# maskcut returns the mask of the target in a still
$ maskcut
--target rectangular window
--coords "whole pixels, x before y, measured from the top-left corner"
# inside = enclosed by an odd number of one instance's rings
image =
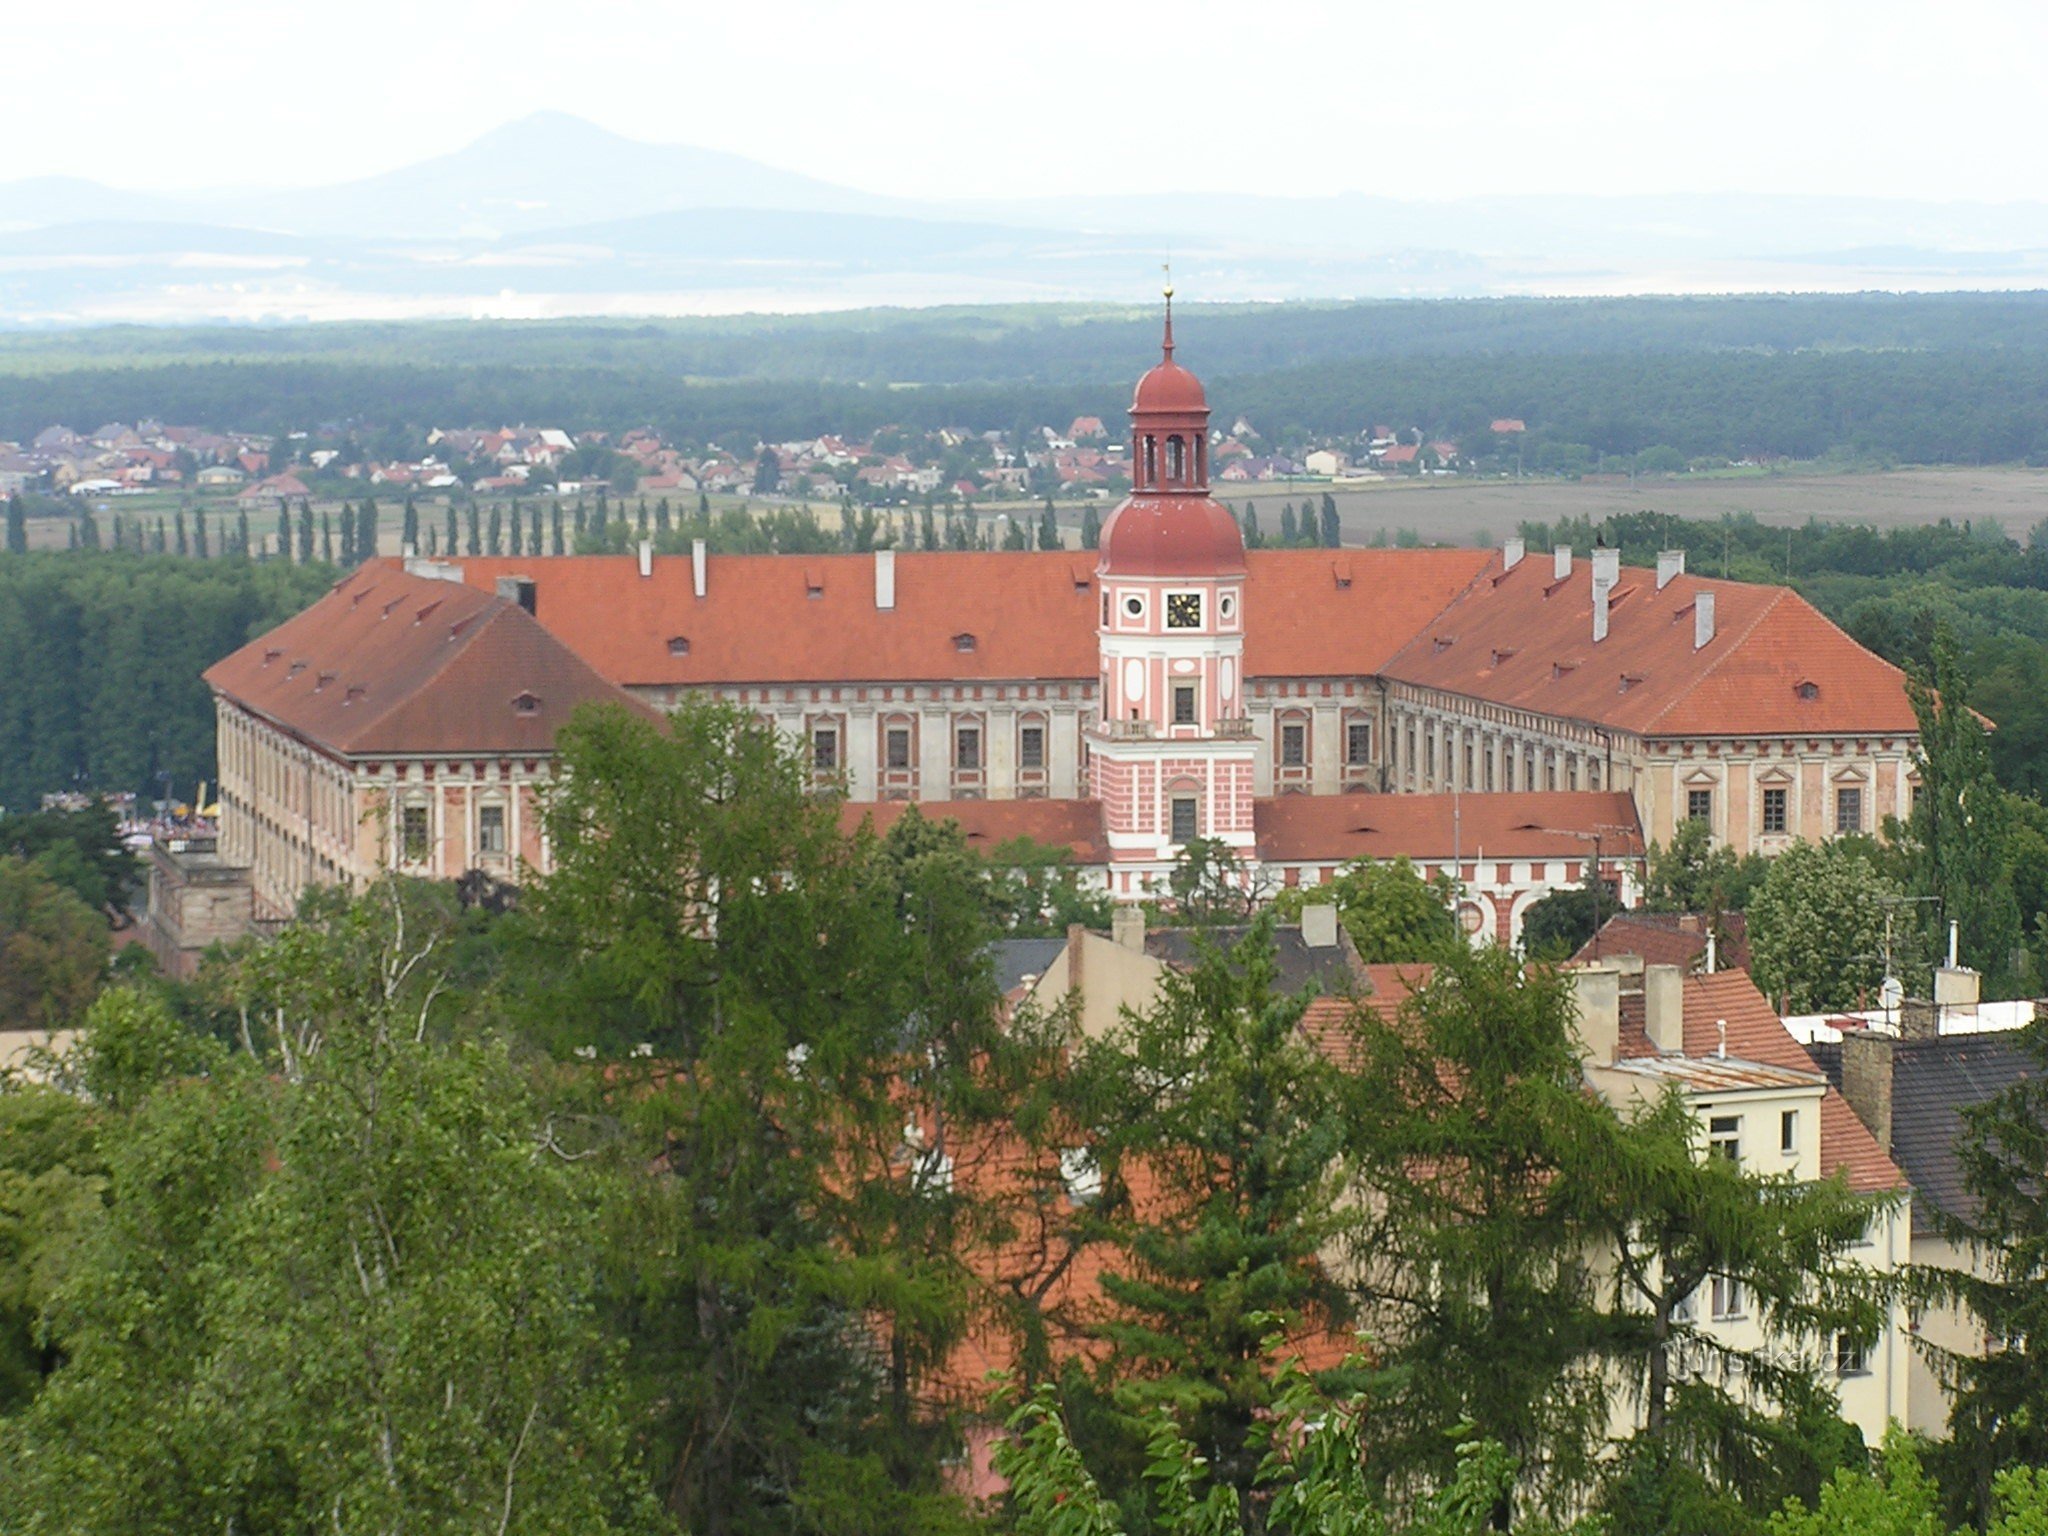
[[[1713,807],[1713,791],[1709,789],[1692,789],[1687,791],[1687,820],[1711,822]]]
[[[1490,741],[1482,745],[1482,760],[1485,791],[1492,792],[1495,788],[1495,746]]]
[[[1411,721],[1405,728],[1405,766],[1407,774],[1412,778],[1415,772],[1417,756],[1415,726]]]
[[[1346,763],[1353,766],[1369,765],[1371,758],[1371,727],[1369,722],[1356,721],[1346,724]]]
[[[1781,1126],[1781,1152],[1787,1155],[1797,1154],[1798,1146],[1798,1112],[1794,1110],[1782,1111],[1780,1116]]]
[[[839,766],[839,741],[837,728],[832,727],[820,727],[813,730],[812,737],[813,765],[816,771],[824,773],[836,772]]]
[[[1474,747],[1468,740],[1463,747],[1463,770],[1462,787],[1469,789],[1474,788]]]
[[[1741,1116],[1713,1116],[1709,1122],[1709,1155],[1739,1163],[1741,1155],[1740,1144]]]
[[[1554,791],[1557,787],[1557,766],[1554,752],[1545,751],[1544,760],[1544,787],[1546,791]]]
[[[1767,834],[1782,834],[1788,830],[1788,790],[1782,787],[1765,787],[1762,792],[1761,831]]]
[[[1502,756],[1503,789],[1508,792],[1513,792],[1516,784],[1516,759],[1513,747],[1511,745],[1504,749]]]
[[[498,805],[486,805],[479,808],[478,817],[478,852],[489,854],[503,854],[506,850],[505,807]]]
[[[1686,1324],[1694,1322],[1697,1312],[1697,1293],[1696,1290],[1676,1299],[1671,1308],[1671,1317],[1673,1321]]]
[[[1724,1320],[1739,1318],[1744,1315],[1744,1292],[1740,1281],[1729,1277],[1715,1276],[1710,1285],[1710,1313],[1715,1319]]]
[[[1178,725],[1193,725],[1197,723],[1197,711],[1196,707],[1197,691],[1193,684],[1176,684],[1173,689],[1173,724]]]
[[[894,770],[907,770],[910,766],[910,730],[903,727],[891,727],[885,733],[885,767]]]
[[[981,766],[981,734],[978,726],[961,726],[956,730],[955,743],[955,768],[964,771],[978,770]]]
[[[1577,757],[1567,758],[1567,789],[1576,792],[1579,788],[1579,769]]]
[[[1863,828],[1863,793],[1861,787],[1843,786],[1837,788],[1835,799],[1835,831],[1839,834],[1860,832]]]
[[[1185,844],[1193,841],[1199,836],[1196,798],[1191,797],[1175,797],[1170,804],[1171,841],[1178,844]]]
[[[1299,723],[1283,723],[1281,730],[1281,761],[1283,766],[1292,767],[1304,766],[1306,758],[1306,727]]]
[[[1849,1334],[1837,1335],[1836,1344],[1836,1374],[1841,1377],[1857,1376],[1867,1374],[1868,1370],[1865,1347]]]
[[[429,809],[423,805],[407,805],[402,811],[401,838],[402,856],[406,862],[415,863],[423,862],[428,858],[429,844]]]
[[[1044,740],[1044,727],[1040,725],[1027,725],[1020,728],[1019,745],[1019,766],[1028,770],[1040,770],[1045,766]]]

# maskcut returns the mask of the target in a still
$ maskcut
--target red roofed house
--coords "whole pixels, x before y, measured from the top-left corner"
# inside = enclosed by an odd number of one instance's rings
[[[443,565],[372,562],[351,583],[445,581],[489,595],[515,581],[535,626],[600,684],[665,710],[689,694],[717,696],[761,714],[802,742],[820,778],[855,801],[990,802],[978,819],[1030,816],[994,807],[1041,799],[1085,803],[1090,860],[1119,899],[1140,899],[1194,837],[1222,839],[1269,884],[1321,881],[1348,859],[1406,854],[1458,874],[1473,931],[1512,940],[1534,896],[1581,879],[1591,859],[1628,890],[1645,843],[1696,817],[1735,849],[1773,851],[1796,837],[1869,829],[1909,808],[1914,725],[1902,678],[1787,589],[1690,577],[1676,552],[1653,571],[1621,568],[1615,551],[1530,557],[1519,539],[1503,549],[1246,550],[1232,515],[1210,496],[1209,411],[1201,381],[1174,360],[1170,315],[1160,362],[1139,381],[1132,404],[1131,493],[1103,525],[1099,551],[710,556],[701,545],[688,555],[472,558]],[[494,747],[469,752],[425,705],[411,713],[427,753],[495,761]],[[364,655],[352,674],[381,697],[426,683]],[[268,900],[289,897],[309,871],[267,871]],[[860,474],[889,479],[911,467],[894,460]],[[252,857],[272,857],[250,832],[243,843]]]

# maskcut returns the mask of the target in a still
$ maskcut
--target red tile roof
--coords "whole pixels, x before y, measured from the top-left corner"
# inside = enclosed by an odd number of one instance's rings
[[[1685,978],[1682,1029],[1685,1055],[1706,1058],[1717,1056],[1721,1045],[1720,1020],[1726,1023],[1726,1055],[1811,1076],[1814,1065],[1746,972],[1728,970]],[[1838,1092],[1830,1086],[1821,1105],[1821,1173],[1825,1177],[1841,1171],[1852,1189],[1865,1193],[1905,1188],[1906,1179]],[[1638,1023],[1622,1032],[1621,1055],[1645,1056],[1655,1054]]]
[[[463,580],[488,592],[506,574],[533,578],[540,621],[606,677],[625,686],[1002,679],[1093,680],[1099,671],[1093,552],[898,553],[894,609],[876,609],[873,556],[712,555],[704,599],[695,598],[688,555],[659,555],[644,579],[633,556],[470,558],[459,562]],[[1251,551],[1245,597],[1247,676],[1351,676],[1374,673],[1496,558],[1487,550]],[[953,641],[962,632],[976,636],[975,650],[963,653]],[[688,640],[688,654],[671,654],[671,639]]]
[[[1041,844],[1072,849],[1077,864],[1100,864],[1110,856],[1099,800],[1037,799],[917,801],[918,810],[928,821],[957,823],[971,848],[984,854],[1007,842],[1023,837]],[[910,801],[858,802],[848,801],[840,807],[840,827],[849,834],[867,821],[878,835],[885,835],[910,807]]]
[[[1630,911],[1614,914],[1572,958],[1575,964],[1620,956],[1635,956],[1648,965],[1677,965],[1691,970],[1704,961],[1709,925],[1707,919],[1698,915]],[[1723,913],[1719,919],[1724,938],[1718,957],[1722,969],[1747,970],[1746,916],[1741,913]]]
[[[1913,732],[1915,724],[1901,671],[1864,649],[1790,589],[1679,575],[1659,591],[1653,571],[1623,567],[1611,595],[1608,637],[1592,641],[1592,563],[1581,555],[1563,582],[1554,581],[1552,559],[1531,553],[1513,569],[1474,584],[1415,636],[1384,670],[1392,679],[1647,735],[1779,735]],[[1695,599],[1712,592],[1716,608],[1715,637],[1695,651]]]
[[[458,755],[490,753],[538,756],[551,752],[556,733],[580,704],[598,699],[652,715],[645,705],[608,683],[512,601],[453,582],[414,576],[387,562],[365,566],[342,580],[312,606],[217,663],[203,675],[215,691],[313,744],[339,754]]]
[[[1253,814],[1260,859],[1279,862],[1346,861],[1407,856],[1418,859],[1592,859],[1594,831],[1601,831],[1599,851],[1604,858],[1640,856],[1645,845],[1633,796],[1621,791],[1538,792],[1461,795],[1291,795],[1256,801]]]

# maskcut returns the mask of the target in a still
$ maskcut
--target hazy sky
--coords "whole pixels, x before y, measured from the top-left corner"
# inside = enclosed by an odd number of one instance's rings
[[[912,196],[1188,189],[1308,193],[1352,189],[1427,197],[1510,191],[1775,191],[1999,199],[2048,197],[2041,84],[2048,75],[2048,4],[2041,0],[1714,0],[1685,7],[1651,0],[1445,0],[1149,4],[1064,0],[1018,5],[782,0],[549,0],[187,0],[100,0],[88,14],[44,0],[10,6],[0,107],[0,179],[70,173],[125,186],[303,185],[366,175],[458,147],[489,127],[544,107],[572,112],[632,137],[721,148],[869,190]]]

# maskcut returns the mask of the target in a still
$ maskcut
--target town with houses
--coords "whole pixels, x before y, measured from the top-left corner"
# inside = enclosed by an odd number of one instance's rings
[[[744,494],[876,504],[1024,499],[1048,495],[1109,498],[1130,488],[1131,468],[1125,446],[1092,415],[1019,442],[1003,431],[880,432],[863,441],[826,433],[810,441],[758,444],[744,452],[673,445],[650,427],[614,434],[516,426],[488,430],[435,428],[426,433],[417,457],[378,457],[364,450],[348,428],[332,425],[279,437],[142,420],[105,423],[86,433],[53,424],[25,443],[0,442],[0,495],[35,492],[93,497],[171,491],[257,504],[322,495],[392,494],[514,496],[529,492],[570,495],[603,489],[651,495]],[[1270,448],[1251,423],[1240,418],[1210,446],[1213,480],[1220,487],[1301,481],[1350,482],[1420,474],[1451,475],[1514,463],[1513,444],[1526,429],[1518,419],[1496,419],[1482,456],[1465,456],[1457,442],[1427,438],[1421,430],[1375,425],[1344,445],[1300,445],[1297,456]]]

